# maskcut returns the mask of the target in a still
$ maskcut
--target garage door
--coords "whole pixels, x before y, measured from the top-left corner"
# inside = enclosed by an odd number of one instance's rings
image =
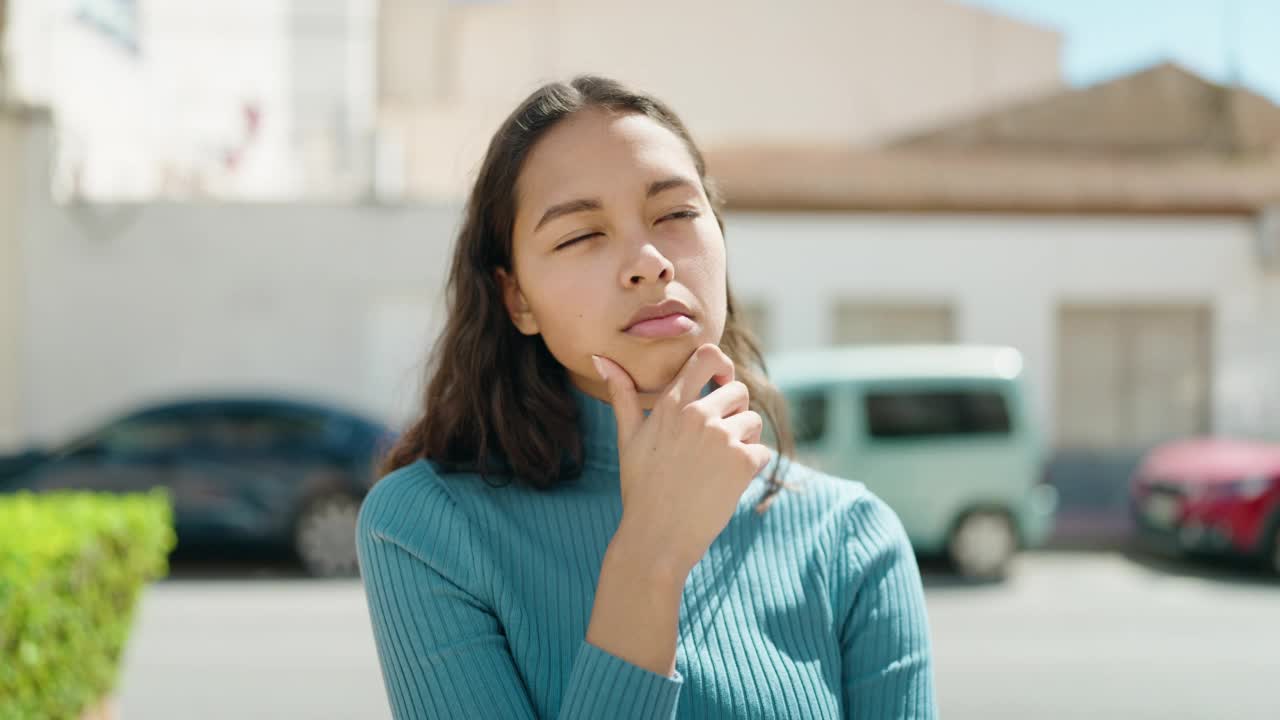
[[[1057,440],[1060,448],[1083,449],[1116,449],[1145,447],[1163,440],[1208,431],[1210,422],[1210,340],[1211,314],[1207,306],[1067,306],[1060,309],[1058,343],[1058,379],[1056,399]]]
[[[832,341],[837,344],[914,343],[949,343],[955,340],[953,312],[948,304],[890,304],[849,301],[837,302],[834,309]]]

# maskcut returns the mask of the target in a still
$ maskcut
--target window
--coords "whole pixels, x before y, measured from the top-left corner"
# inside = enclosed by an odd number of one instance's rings
[[[1062,449],[1121,450],[1144,448],[1169,439],[1203,433],[1211,428],[1213,311],[1206,305],[1066,305],[1059,309],[1056,418],[1057,445]]]
[[[788,397],[792,418],[792,428],[796,445],[819,443],[825,435],[828,403],[826,391],[818,390],[806,390],[793,393]]]
[[[101,32],[128,50],[137,53],[139,49],[139,24],[137,0],[79,0],[76,4],[76,18]]]
[[[125,420],[106,429],[102,434],[100,446],[110,455],[121,456],[177,451],[189,447],[195,438],[196,430],[191,418],[175,415],[165,415]]]
[[[865,406],[868,433],[875,438],[900,438],[986,434],[1008,434],[1011,430],[1008,408],[1003,395],[994,391],[916,391],[912,392],[876,392],[867,394]]]
[[[297,413],[276,413],[264,411],[241,410],[218,413],[210,422],[210,433],[213,444],[225,448],[239,450],[266,449],[306,443],[320,438],[324,432],[326,419],[322,416]]]

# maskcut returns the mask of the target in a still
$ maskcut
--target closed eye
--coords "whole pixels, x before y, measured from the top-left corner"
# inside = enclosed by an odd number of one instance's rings
[[[681,211],[674,212],[662,217],[659,221],[670,219],[690,219],[698,217],[699,213],[693,210],[683,210]]]
[[[562,249],[577,243],[579,241],[603,234],[598,232],[591,233],[576,237],[568,240],[556,246],[553,251]]]
[[[671,213],[660,218],[658,222],[660,222],[671,219],[689,219],[698,218],[699,212],[692,210],[683,210]],[[599,232],[593,232],[569,239],[553,248],[553,252],[574,245],[580,241],[585,240],[598,235],[603,235]]]

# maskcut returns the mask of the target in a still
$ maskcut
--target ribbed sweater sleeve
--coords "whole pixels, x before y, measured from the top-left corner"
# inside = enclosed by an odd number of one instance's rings
[[[399,720],[414,718],[535,718],[534,708],[508,646],[506,634],[477,582],[477,563],[483,562],[469,523],[439,479],[424,471],[412,476],[392,475],[380,481],[365,499],[357,525],[357,550],[381,669],[393,716]],[[674,718],[683,681],[679,672],[668,678],[628,662],[582,640],[563,693],[558,717],[564,720],[608,717],[628,720]]]
[[[843,573],[839,636],[842,658],[842,685],[846,718],[854,719],[870,718],[889,720],[930,719],[937,718],[930,635],[921,579],[912,547],[898,516],[878,497],[867,494],[854,503],[847,514],[839,573]]]

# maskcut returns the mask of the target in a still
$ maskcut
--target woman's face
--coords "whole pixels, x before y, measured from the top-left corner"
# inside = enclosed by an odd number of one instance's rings
[[[516,327],[527,335],[539,334],[578,387],[597,398],[608,399],[606,387],[593,368],[591,354],[604,355],[627,370],[641,393],[655,393],[667,385],[699,344],[720,342],[726,315],[726,263],[723,237],[688,150],[677,135],[645,115],[612,113],[595,108],[578,112],[552,127],[531,149],[517,181],[513,249],[513,277],[499,270],[507,308]],[[664,316],[633,325],[638,312]]]

